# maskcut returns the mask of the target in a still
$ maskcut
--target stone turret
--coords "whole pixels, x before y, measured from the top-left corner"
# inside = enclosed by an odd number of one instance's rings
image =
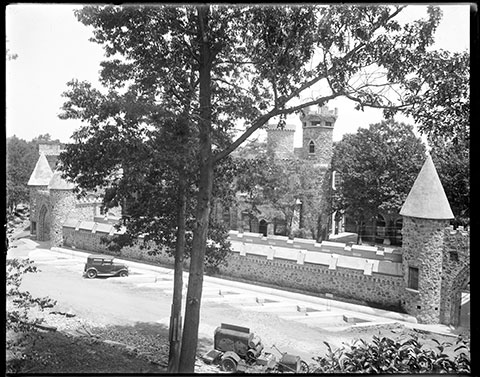
[[[60,153],[63,152],[63,145],[59,143],[53,142],[44,142],[46,143],[42,143],[38,144],[39,154],[43,154],[45,155],[50,166],[52,170],[55,170]]]
[[[285,124],[281,126],[274,124],[269,124],[267,130],[267,151],[274,156],[275,159],[286,159],[293,158],[294,154],[294,143],[295,125],[289,124]]]
[[[403,303],[404,309],[410,314],[414,315],[420,323],[441,323],[441,314],[440,316],[442,302],[441,298],[442,286],[444,235],[445,228],[449,225],[449,220],[454,218],[453,214],[431,157],[428,156],[401,209],[400,213],[403,217],[403,271],[406,287]]]
[[[51,221],[50,228],[50,236],[51,246],[61,246],[63,238],[62,233],[62,227],[69,215],[75,207],[76,198],[73,191],[74,185],[62,178],[62,172],[57,170],[53,175],[49,183],[48,188],[50,192],[51,213],[50,217]]]
[[[50,181],[53,175],[53,172],[46,157],[44,153],[40,153],[39,158],[27,184],[29,186],[30,206],[30,230],[31,234],[36,234],[38,214],[37,211],[38,204],[38,200],[40,192],[47,190]]]
[[[303,110],[300,119],[302,121],[303,137],[303,158],[325,167],[328,167],[331,162],[333,147],[333,131],[335,123],[338,117],[338,113],[337,109],[333,110],[329,110],[327,106],[315,107],[312,106]]]

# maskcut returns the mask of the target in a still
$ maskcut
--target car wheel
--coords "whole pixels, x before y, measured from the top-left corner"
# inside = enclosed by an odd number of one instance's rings
[[[96,278],[97,274],[97,272],[96,271],[92,269],[93,270],[88,270],[87,273],[87,277],[91,279]]]
[[[120,272],[119,276],[122,277],[127,277],[128,276],[128,272],[127,271],[124,271]]]

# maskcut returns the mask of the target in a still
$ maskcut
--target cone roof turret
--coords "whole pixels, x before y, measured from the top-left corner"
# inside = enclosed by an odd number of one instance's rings
[[[47,186],[49,183],[53,175],[53,172],[46,157],[44,153],[41,153],[33,171],[27,184],[29,186]]]
[[[435,167],[430,154],[426,160],[420,171],[400,211],[400,215],[404,216],[428,219],[453,219],[454,216]]]
[[[53,190],[73,190],[74,188],[74,184],[62,178],[62,172],[58,170],[56,170],[53,174],[50,181],[48,185],[48,189]]]

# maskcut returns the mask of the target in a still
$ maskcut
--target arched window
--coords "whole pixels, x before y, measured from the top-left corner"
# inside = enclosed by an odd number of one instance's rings
[[[259,234],[260,232],[263,236],[267,236],[268,224],[266,220],[262,219],[259,223]]]
[[[309,142],[309,152],[310,154],[314,154],[315,152],[315,144],[313,140]]]
[[[378,214],[376,221],[376,242],[378,242],[383,243],[386,236],[386,223],[385,219],[382,215]]]

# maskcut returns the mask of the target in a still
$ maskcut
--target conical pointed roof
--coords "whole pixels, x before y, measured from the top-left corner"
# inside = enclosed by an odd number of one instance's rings
[[[74,188],[74,184],[70,182],[69,182],[62,178],[62,172],[58,170],[56,170],[53,174],[50,181],[48,185],[48,189],[53,190],[73,190]]]
[[[53,175],[53,172],[44,153],[41,153],[39,158],[27,184],[29,186],[47,186],[49,183]]]
[[[453,219],[454,217],[442,185],[430,154],[426,160],[409,193],[400,211],[400,215],[428,219]]]

